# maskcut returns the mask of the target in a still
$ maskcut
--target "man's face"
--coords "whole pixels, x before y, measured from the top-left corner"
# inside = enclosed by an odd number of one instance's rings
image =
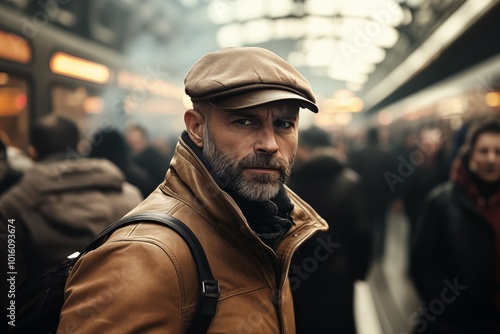
[[[131,129],[127,131],[126,135],[126,139],[127,143],[131,150],[133,154],[138,154],[144,150],[147,146],[147,142],[145,138],[143,133],[140,131],[135,129]]]
[[[273,198],[279,191],[290,173],[297,147],[298,114],[299,108],[293,103],[279,101],[256,107],[237,111],[226,112],[213,108],[209,120],[204,126],[203,137],[203,153],[216,176],[230,189],[245,198],[254,201],[264,201]]]

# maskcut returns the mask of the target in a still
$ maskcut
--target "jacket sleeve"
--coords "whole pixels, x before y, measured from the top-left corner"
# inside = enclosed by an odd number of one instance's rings
[[[152,242],[142,241],[115,241],[104,245],[82,257],[74,267],[66,284],[64,303],[57,333],[184,333],[185,322],[183,318],[182,301],[185,296],[178,278],[174,259],[162,248]]]

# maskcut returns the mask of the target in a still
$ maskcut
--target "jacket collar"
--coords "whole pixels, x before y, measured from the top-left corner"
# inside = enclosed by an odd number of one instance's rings
[[[160,190],[166,194],[190,205],[196,212],[202,216],[210,215],[214,222],[233,233],[243,233],[249,236],[255,237],[244,215],[232,197],[220,187],[203,162],[195,152],[193,148],[188,145],[181,136],[178,143],[164,182],[160,186]],[[306,230],[311,234],[319,230],[327,230],[327,223],[306,203],[285,186],[285,191],[295,207],[291,214],[293,225],[287,234],[295,233],[299,230]]]

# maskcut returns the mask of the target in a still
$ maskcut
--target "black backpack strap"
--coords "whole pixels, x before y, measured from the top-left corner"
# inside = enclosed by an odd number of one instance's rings
[[[206,333],[212,319],[215,314],[220,290],[218,282],[213,276],[202,245],[192,231],[181,221],[171,216],[158,212],[147,212],[143,213],[137,213],[124,217],[110,225],[99,234],[85,249],[79,257],[88,252],[100,246],[110,234],[117,229],[138,222],[151,222],[165,225],[175,231],[184,239],[190,250],[194,258],[197,267],[200,284],[200,298],[193,318],[187,332],[189,334],[197,334]]]

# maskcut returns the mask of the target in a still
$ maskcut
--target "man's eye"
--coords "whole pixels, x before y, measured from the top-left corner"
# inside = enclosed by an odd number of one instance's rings
[[[294,127],[295,123],[290,121],[280,120],[278,120],[274,122],[275,127],[282,128],[289,128]]]
[[[254,123],[251,120],[247,119],[238,119],[240,120],[236,120],[235,123],[241,125],[250,125]]]

